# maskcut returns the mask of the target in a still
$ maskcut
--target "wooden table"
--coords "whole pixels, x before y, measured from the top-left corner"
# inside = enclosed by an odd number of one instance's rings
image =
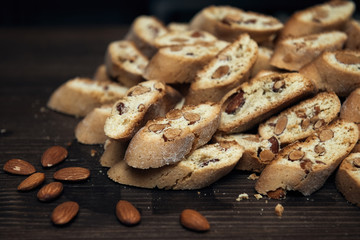
[[[109,180],[106,175],[107,169],[100,166],[98,161],[102,152],[102,146],[90,146],[79,144],[74,137],[74,128],[80,119],[54,112],[46,108],[46,103],[53,90],[67,80],[76,76],[92,76],[97,66],[103,62],[104,54],[108,43],[122,38],[127,31],[126,27],[117,26],[77,28],[20,28],[0,29],[0,107],[1,111],[0,116],[0,239],[53,239],[72,238],[96,239],[105,238],[134,239],[221,239],[225,238],[244,239],[360,239],[360,209],[348,203],[336,189],[333,175],[326,183],[324,187],[309,197],[293,192],[289,193],[285,200],[278,201],[265,198],[258,200],[253,196],[255,181],[247,179],[250,173],[235,171],[211,186],[197,191],[178,191],[150,190],[120,185]],[[81,183],[64,183],[64,191],[61,197],[50,203],[41,203],[36,199],[37,190],[24,193],[16,191],[16,187],[25,177],[8,174],[2,170],[3,163],[12,158],[21,158],[34,164],[37,170],[46,173],[46,182],[52,182],[52,175],[57,169],[69,166],[81,166],[91,169],[91,179]],[[179,215],[184,208],[196,209],[209,219],[211,230],[205,233],[198,233],[186,230],[179,223]],[[80,211],[77,217],[69,224],[63,227],[54,226],[50,220],[50,215],[55,206],[67,200],[79,202]],[[140,224],[134,227],[125,227],[115,217],[115,205],[120,198],[131,202],[141,211],[142,219]],[[53,145],[68,146],[69,158],[58,166],[48,169],[43,169],[40,164],[40,158],[44,150]],[[281,218],[274,214],[274,208],[280,202],[286,210]],[[235,201],[240,193],[248,193],[249,200]],[[97,150],[96,156],[91,156],[91,149]]]

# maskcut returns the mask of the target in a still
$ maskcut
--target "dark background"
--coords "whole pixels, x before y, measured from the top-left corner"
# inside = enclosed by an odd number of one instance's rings
[[[122,24],[127,25],[131,23],[135,17],[142,14],[149,15],[154,15],[166,23],[173,21],[186,22],[190,20],[192,16],[202,8],[211,4],[218,5],[229,5],[236,6],[245,10],[249,10],[273,15],[285,20],[287,16],[296,10],[303,9],[312,5],[324,2],[323,0],[233,0],[129,0],[125,1],[117,0],[78,1],[74,0],[51,1],[43,0],[27,1],[29,0],[12,0],[10,1],[2,1],[0,9],[0,26],[33,26],[66,25],[115,25]],[[358,6],[360,0],[354,0]],[[357,11],[357,17],[359,12]]]

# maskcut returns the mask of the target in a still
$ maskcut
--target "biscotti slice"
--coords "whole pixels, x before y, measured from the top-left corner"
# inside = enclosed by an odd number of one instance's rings
[[[173,31],[158,37],[155,40],[155,46],[158,48],[174,46],[193,45],[199,44],[210,43],[214,42],[218,40],[216,37],[209,33],[204,31],[193,30],[190,30],[186,31]]]
[[[109,81],[107,82],[113,81],[113,77],[112,79],[107,72],[106,67],[106,65],[104,64],[102,64],[98,66],[94,74],[93,79],[96,81]]]
[[[145,68],[149,62],[148,58],[141,53],[136,47],[134,43],[130,41],[121,40],[110,43],[107,50],[105,60],[106,68],[109,75],[114,78],[122,84],[128,87],[131,87],[135,85],[144,80],[142,76]]]
[[[343,160],[337,172],[335,180],[336,186],[338,190],[342,193],[346,200],[359,207],[360,207],[360,153],[352,153],[347,157]]]
[[[106,105],[96,108],[95,108],[84,117],[77,125],[75,129],[75,136],[78,142],[85,144],[103,144],[107,138],[104,131],[104,125],[107,118],[111,115],[111,111],[112,105]]]
[[[221,101],[222,105],[221,121],[218,131],[226,133],[231,133],[242,132],[250,129],[259,123],[293,103],[314,93],[316,89],[311,80],[297,73],[283,73],[281,74],[272,74],[257,78],[253,78],[250,82],[246,82],[226,94]]]
[[[266,139],[274,135],[278,138],[281,143],[285,145],[305,138],[309,136],[317,129],[329,123],[338,116],[341,105],[340,101],[336,94],[332,92],[321,92],[314,97],[303,101],[292,107],[287,109],[276,116],[272,117],[258,127],[258,132],[260,136]]]
[[[194,81],[196,73],[199,70],[211,60],[215,55],[230,43],[223,41],[216,41],[212,43],[204,44],[164,47],[159,49],[159,50],[150,61],[146,68],[143,77],[149,80],[154,79],[167,83],[188,83]]]
[[[324,51],[333,51],[342,49],[344,44],[347,39],[347,35],[345,33],[338,31],[330,31],[332,32],[321,33],[298,37],[290,37],[279,41],[276,46],[274,53],[270,61],[271,65],[279,68],[288,70],[293,71],[298,71],[300,68],[314,60],[317,57]]]
[[[341,97],[345,97],[349,95],[355,89],[360,87],[360,52],[356,51],[346,50],[341,51],[325,52],[322,54],[312,62],[300,69],[299,72],[303,75],[311,79],[316,83],[317,87],[321,90],[334,91],[337,95]]]
[[[219,102],[221,99],[227,92],[236,87],[249,78],[251,69],[257,58],[257,52],[258,50],[257,43],[250,38],[248,34],[243,34],[238,37],[238,39],[218,53],[218,55],[200,70],[196,75],[195,80],[191,85],[187,96],[186,97],[186,104],[196,104],[207,101]]]
[[[286,191],[298,191],[306,196],[311,194],[321,188],[324,183],[345,157],[350,153],[358,138],[359,132],[357,125],[342,119],[338,119],[325,127],[320,129],[312,135],[307,138],[304,142],[299,142],[289,145],[282,149],[275,159],[263,170],[254,188],[261,194],[266,194],[270,197],[275,198],[286,195]]]
[[[349,21],[346,26],[345,31],[348,37],[347,41],[345,45],[345,48],[351,50],[355,50],[359,51],[360,49],[360,21],[354,19],[350,21]]]
[[[360,123],[360,88],[358,88],[356,89],[350,93],[350,95],[346,98],[341,107],[340,114],[340,118],[350,121],[352,121],[356,123]]]
[[[166,112],[173,108],[177,102],[173,101],[165,101],[165,97],[167,93],[165,84],[155,80],[143,82],[129,89],[125,97],[122,98],[113,105],[110,116],[106,119],[104,127],[105,134],[110,138],[125,140],[130,138],[149,120],[160,116],[164,116]]]
[[[100,163],[102,167],[111,167],[117,163],[123,160],[125,153],[126,150],[129,142],[127,141],[120,141],[108,138],[105,141],[103,154],[102,154],[100,159]]]
[[[195,15],[190,22],[190,28],[193,29],[208,31],[220,39],[231,42],[237,39],[239,34],[248,33],[257,43],[269,40],[272,36],[282,29],[283,25],[279,20],[273,17],[253,12],[246,12],[238,8],[227,6],[212,6],[205,8]]]
[[[145,188],[174,189],[174,190],[199,189],[210,185],[229,173],[234,167],[242,155],[244,148],[233,142],[228,142],[230,143],[212,144],[205,145],[198,149],[181,161],[179,163],[154,169],[136,169],[127,165],[125,161],[121,161],[109,169],[108,174],[109,178],[118,183],[133,186]]]
[[[235,169],[239,170],[255,172],[260,172],[275,158],[278,153],[280,148],[280,144],[278,140],[275,136],[271,137],[268,139],[261,138],[255,134],[245,134],[241,133],[239,134],[215,134],[213,138],[214,141],[219,143],[231,141],[236,141],[240,146],[244,147],[244,152],[241,158],[235,167]]]
[[[147,16],[143,15],[136,18],[133,22],[128,33],[126,34],[125,39],[134,42],[138,49],[146,56],[150,58],[156,53],[157,49],[154,44],[154,40],[159,36],[166,34],[168,30],[160,20],[153,16]]]
[[[280,34],[280,39],[290,36],[295,37],[303,36],[316,33],[335,30],[343,30],[347,22],[351,17],[355,9],[355,4],[351,1],[344,1],[336,0],[334,1],[329,1],[322,4],[316,5],[300,11],[294,13],[286,23]]]
[[[205,144],[209,141],[219,125],[220,117],[220,105],[212,103],[205,103],[194,106],[186,105],[181,110],[175,109],[167,113],[165,118],[158,118],[147,122],[145,126],[139,130],[131,140],[125,155],[125,161],[132,167],[145,169],[148,168],[156,168],[175,163],[181,160],[192,151]]]
[[[188,23],[176,22],[170,22],[167,26],[168,31],[173,31],[182,32],[190,30],[189,28],[189,24]]]
[[[116,83],[104,81],[94,81],[90,79],[86,78],[75,78],[70,80],[69,80],[56,89],[51,95],[47,105],[50,109],[67,114],[82,117],[87,115],[91,111],[95,108],[105,104],[110,104],[115,102],[119,99],[125,95],[128,88],[120,85]]]
[[[252,78],[256,76],[260,71],[264,71],[268,70],[271,71],[276,69],[274,67],[270,65],[270,60],[273,54],[273,50],[269,48],[260,46],[258,48],[258,55],[256,61],[251,69],[250,78]]]

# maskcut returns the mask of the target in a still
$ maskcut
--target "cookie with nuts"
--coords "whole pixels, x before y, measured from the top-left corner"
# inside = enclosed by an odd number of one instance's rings
[[[280,39],[291,36],[296,37],[317,33],[328,31],[337,30],[343,30],[347,22],[351,17],[355,10],[355,4],[351,1],[333,0],[298,11],[293,14],[285,24],[284,27],[280,33]]]
[[[302,67],[311,62],[323,52],[326,51],[333,51],[342,49],[348,36],[344,33],[339,31],[332,31],[330,32],[320,33],[297,37],[289,37],[285,39],[281,40],[277,42],[276,47],[272,56],[270,60],[270,64],[275,67],[291,71],[298,71]]]
[[[142,76],[147,65],[149,61],[148,58],[139,51],[134,43],[130,41],[124,40],[116,41],[109,44],[106,52],[105,61],[106,70],[109,76],[115,79],[123,85],[129,87],[133,86],[144,80]]]
[[[276,116],[272,117],[263,123],[259,125],[258,132],[260,136],[266,139],[274,135],[277,137],[282,144],[286,145],[296,141],[304,139],[309,136],[322,126],[326,125],[336,118],[340,110],[341,103],[336,94],[332,92],[321,92],[314,97],[303,101],[292,107],[285,110]]]
[[[134,42],[136,46],[146,57],[150,58],[156,53],[157,49],[155,45],[155,39],[158,37],[168,33],[168,30],[164,24],[157,18],[153,16],[141,15],[136,18],[132,23],[129,31],[123,39]]]
[[[360,153],[352,153],[347,157],[343,160],[337,172],[335,180],[336,186],[337,188],[349,202],[356,205],[360,208]]]
[[[225,95],[221,101],[222,105],[221,121],[218,131],[226,133],[236,133],[243,132],[250,129],[271,116],[272,115],[277,113],[291,104],[311,95],[316,91],[315,86],[311,80],[298,73],[286,73],[278,74],[273,74],[267,75],[260,77],[254,78],[248,82],[243,83],[238,87],[232,90]]]
[[[220,119],[220,105],[209,102],[193,106],[188,104],[181,109],[174,109],[168,112],[165,117],[157,118],[147,122],[145,126],[139,130],[131,140],[128,148],[125,154],[125,160],[127,164],[135,168],[147,169],[148,168],[156,168],[175,163],[181,160],[192,151],[207,143],[215,132],[218,127]]]
[[[333,91],[340,97],[346,97],[355,89],[360,87],[360,51],[344,50],[337,50],[339,51],[324,52],[320,56],[310,63],[299,70],[301,74],[313,80],[316,84],[319,90]]]
[[[261,14],[253,12],[247,12],[235,7],[225,6],[210,6],[203,9],[194,16],[189,23],[191,29],[195,29],[207,31],[213,34],[220,39],[231,42],[238,38],[239,35],[243,33],[248,33],[252,39],[259,43],[267,41],[275,34],[283,28],[283,24],[277,19],[271,16]]]
[[[48,101],[47,105],[50,109],[67,114],[81,117],[85,116],[95,108],[101,106],[105,104],[111,104],[115,102],[124,96],[127,92],[128,88],[117,83],[105,81],[94,81],[88,78],[83,78],[77,77],[66,82],[59,87],[53,92]]]
[[[358,138],[359,130],[355,123],[340,119],[334,121],[330,124],[320,129],[310,136],[303,142],[296,142],[283,148],[277,156],[262,172],[254,188],[261,194],[266,194],[270,197],[275,198],[280,198],[285,196],[287,191],[298,191],[306,196],[311,194],[321,188],[324,183],[341,162],[352,150]]]
[[[222,41],[217,41],[209,43],[192,45],[180,45],[160,48],[156,54],[152,58],[146,68],[143,77],[149,80],[154,79],[167,83],[189,83],[194,81],[197,71],[199,70],[216,56],[216,54],[228,45],[229,43]]]
[[[161,82],[154,80],[142,82],[128,90],[125,97],[122,98],[113,105],[110,116],[106,120],[104,126],[105,135],[110,138],[124,141],[130,139],[147,121],[160,116],[164,116],[166,112],[173,108],[177,102],[181,100],[181,96],[177,91]]]
[[[217,56],[201,69],[196,75],[195,80],[190,86],[188,94],[185,100],[185,104],[196,104],[207,101],[219,102],[226,93],[249,79],[251,69],[257,58],[258,47],[255,41],[250,38],[248,34],[242,34],[232,43],[217,54]]]
[[[130,167],[125,161],[121,161],[112,166],[107,173],[110,179],[121,184],[145,188],[173,189],[174,190],[199,189],[208,186],[223,177],[231,171],[241,157],[243,152],[243,147],[234,142],[222,142],[224,143],[207,144],[197,149],[178,163],[154,169],[138,169]]]

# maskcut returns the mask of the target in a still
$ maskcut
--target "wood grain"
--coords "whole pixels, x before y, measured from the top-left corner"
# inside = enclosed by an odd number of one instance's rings
[[[109,180],[106,175],[106,168],[101,167],[98,162],[103,146],[88,146],[77,143],[74,137],[74,128],[80,119],[51,111],[45,107],[51,92],[63,82],[76,76],[92,76],[97,66],[103,62],[105,50],[110,41],[121,39],[128,29],[120,26],[106,27],[90,28],[28,28],[0,29],[0,82],[0,127],[1,131],[0,138],[0,239],[52,239],[79,238],[88,239],[111,238],[138,239],[185,239],[189,238],[204,239],[221,239],[225,238],[246,239],[360,239],[360,209],[348,203],[336,189],[333,176],[326,183],[324,187],[309,197],[305,197],[297,193],[289,193],[285,200],[254,199],[254,181],[246,179],[250,173],[235,171],[211,186],[197,191],[178,191],[150,190],[120,185]],[[21,158],[32,163],[36,169],[46,174],[46,183],[54,181],[52,176],[55,171],[63,167],[78,166],[91,169],[91,178],[81,183],[64,183],[64,192],[59,198],[49,203],[43,203],[37,200],[36,196],[38,189],[25,193],[17,192],[16,187],[25,177],[8,174],[2,170],[3,163],[12,158]],[[204,233],[196,233],[187,230],[180,225],[179,220],[180,212],[186,208],[195,209],[205,216],[211,225],[211,231]],[[79,214],[71,223],[63,227],[57,227],[51,223],[50,216],[53,208],[64,201],[77,201],[80,206]],[[115,215],[115,205],[121,199],[129,201],[140,210],[142,217],[141,223],[134,227],[127,227],[119,223]],[[42,168],[40,160],[43,152],[52,145],[60,145],[66,147],[69,152],[69,157],[59,165],[48,169]],[[282,218],[275,216],[274,209],[277,203],[281,203],[285,209]],[[236,201],[237,196],[244,192],[249,194],[250,200]],[[98,151],[97,156],[91,157],[91,148]]]

